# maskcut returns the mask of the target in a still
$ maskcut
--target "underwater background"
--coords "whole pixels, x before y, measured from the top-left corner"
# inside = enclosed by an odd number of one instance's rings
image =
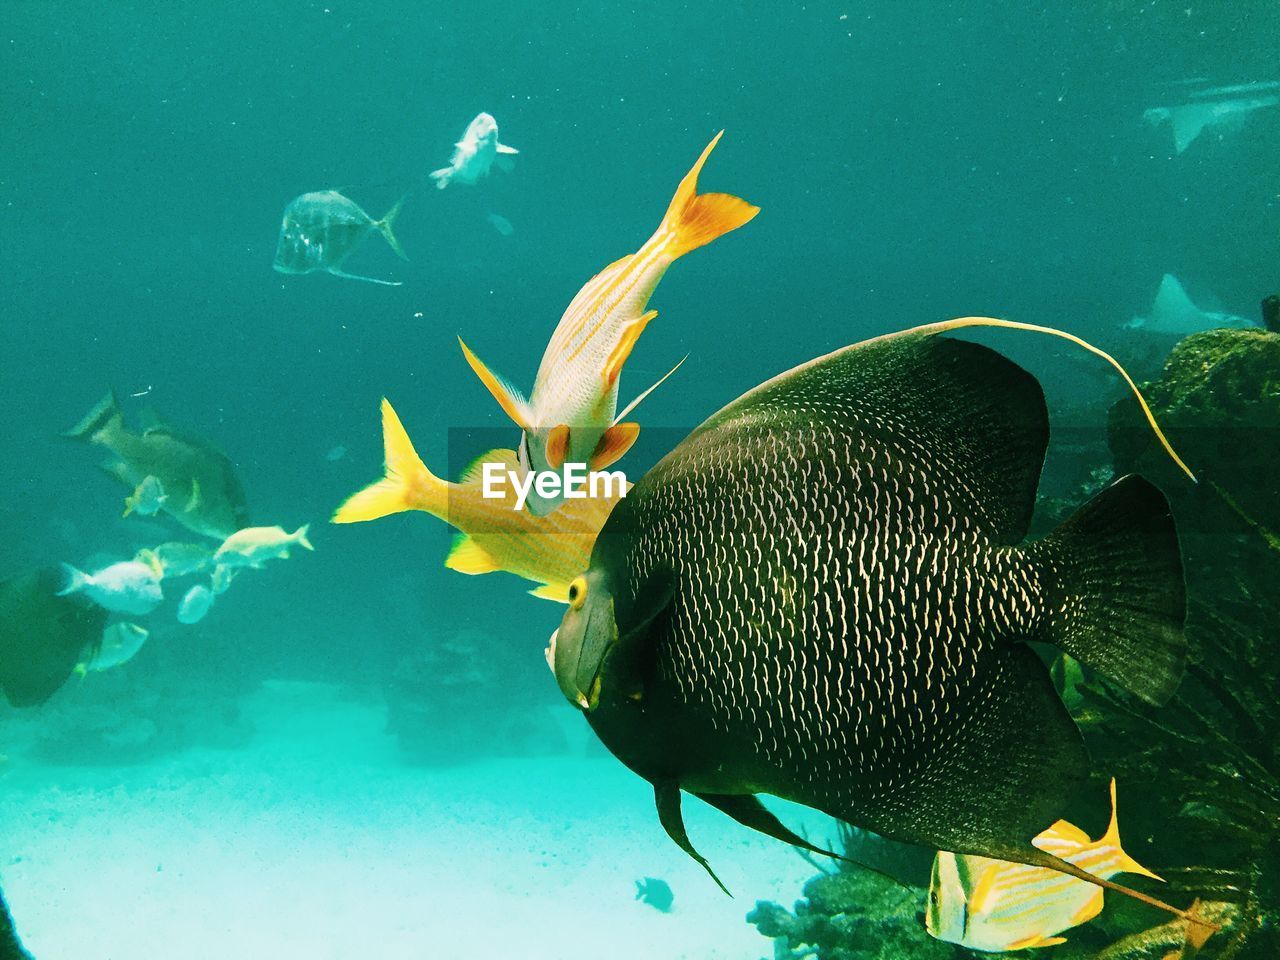
[[[177,623],[174,596],[150,617],[151,640],[127,665],[70,681],[43,706],[0,711],[0,882],[25,945],[40,960],[140,957],[876,957],[887,937],[817,953],[767,939],[744,919],[757,899],[791,905],[817,869],[785,846],[745,832],[714,812],[689,812],[690,829],[737,897],[726,898],[661,834],[648,787],[606,754],[554,686],[542,652],[563,611],[505,573],[469,578],[442,567],[452,531],[418,515],[338,528],[327,523],[338,503],[380,474],[379,399],[391,398],[425,459],[457,475],[476,431],[510,447],[518,436],[460,357],[458,335],[518,384],[530,384],[554,322],[587,278],[650,236],[680,178],[716,130],[727,130],[702,180],[762,207],[754,222],[675,266],[653,298],[659,315],[633,353],[622,387],[627,399],[689,354],[676,376],[644,402],[642,421],[660,429],[624,464],[633,479],[694,425],[754,385],[796,364],[867,337],[953,316],[984,314],[1065,328],[1113,352],[1141,380],[1155,380],[1177,338],[1128,328],[1172,273],[1205,309],[1256,319],[1260,299],[1280,289],[1280,109],[1260,109],[1243,125],[1209,130],[1184,151],[1143,112],[1179,100],[1188,80],[1209,86],[1274,81],[1280,10],[1274,3],[1103,2],[1033,6],[975,2],[528,4],[342,3],[162,4],[18,0],[0,21],[0,197],[0,578],[65,561],[88,569],[188,535],[160,518],[120,517],[123,490],[97,470],[98,453],[60,437],[112,388],[131,422],[150,411],[223,449],[243,481],[254,524],[312,525],[314,549],[244,578],[195,626]],[[1119,466],[1107,425],[1123,389],[1106,368],[1053,341],[984,334],[1044,383],[1055,428],[1043,491],[1078,503],[1093,472]],[[378,217],[406,196],[396,229],[407,263],[375,236],[351,256],[346,269],[403,283],[390,287],[271,270],[281,211],[299,193],[334,188]],[[478,112],[491,112],[520,156],[511,172],[437,192],[428,179]],[[1270,569],[1247,521],[1224,532],[1192,504],[1209,533],[1189,554],[1203,570]],[[1246,589],[1232,620],[1249,645],[1272,632],[1274,609]],[[920,934],[884,956],[964,956]],[[671,912],[634,897],[646,876],[670,884]],[[1260,460],[1233,465],[1267,498],[1274,477]],[[798,809],[788,815],[818,837],[838,835],[825,818]],[[1111,741],[1122,755],[1143,734],[1126,726]],[[1249,396],[1274,390],[1270,372],[1240,389]]]

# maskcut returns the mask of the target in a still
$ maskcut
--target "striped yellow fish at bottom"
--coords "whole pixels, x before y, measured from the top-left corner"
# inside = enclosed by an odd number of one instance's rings
[[[333,523],[362,522],[405,511],[418,510],[440,518],[461,531],[444,565],[460,573],[475,574],[505,571],[542,585],[531,592],[540,597],[567,603],[568,584],[587,567],[595,539],[619,497],[572,499],[552,515],[543,518],[515,508],[515,495],[509,484],[502,484],[502,498],[485,498],[482,491],[481,474],[484,463],[499,463],[504,471],[517,469],[513,450],[494,450],[482,456],[466,470],[458,484],[436,477],[422,462],[392,405],[385,398],[381,404],[386,471],[385,477],[350,497],[334,514]]]
[[[925,926],[933,937],[980,950],[1003,951],[1042,947],[1064,942],[1058,934],[1093,919],[1103,909],[1103,890],[1084,880],[1045,868],[941,851],[935,859]],[[1116,791],[1114,778],[1110,787],[1112,813],[1107,831],[1094,842],[1081,829],[1062,819],[1034,838],[1033,844],[1104,880],[1121,873],[1134,873],[1161,879],[1128,855],[1121,846],[1116,811]]]

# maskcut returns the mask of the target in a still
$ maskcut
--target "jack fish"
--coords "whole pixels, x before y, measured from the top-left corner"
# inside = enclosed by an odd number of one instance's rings
[[[1025,542],[1049,436],[1044,396],[1036,379],[991,349],[935,333],[980,321],[968,318],[873,339],[804,364],[757,387],[704,422],[635,484],[601,529],[588,570],[570,585],[568,609],[547,653],[559,686],[614,755],[653,786],[660,820],[675,843],[711,871],[684,831],[680,792],[690,792],[748,826],[794,843],[799,841],[756,798],[771,793],[895,840],[1057,870],[1177,910],[1089,873],[1031,842],[1089,782],[1092,768],[1082,739],[1029,640],[1055,645],[1155,705],[1172,696],[1185,664],[1184,591],[1178,542],[1166,499],[1137,475],[1120,479],[1043,540]]]
[[[291,202],[284,213],[273,268],[279,272],[296,276],[322,270],[336,276],[396,287],[401,283],[345,273],[340,267],[346,258],[374,232],[380,232],[394,252],[402,259],[408,260],[391,228],[404,200],[398,202],[381,220],[375,221],[356,203],[333,189],[301,195]]]
[[[697,193],[698,177],[723,131],[713,139],[680,183],[657,230],[638,250],[606,267],[580,290],[562,316],[545,351],[529,399],[489,370],[463,342],[463,353],[478,377],[523,433],[519,449],[520,467],[526,472],[560,472],[565,463],[588,464],[591,470],[602,470],[623,456],[638,437],[639,425],[621,420],[654,388],[650,387],[616,416],[620,372],[642,332],[658,312],[647,309],[648,301],[668,269],[678,258],[749,222],[760,209],[730,194]],[[529,496],[529,510],[544,516],[562,503],[561,497],[547,498],[534,493]]]
[[[248,524],[248,509],[241,484],[229,459],[203,439],[181,434],[165,426],[156,425],[138,435],[128,430],[115,395],[110,392],[82,421],[63,436],[106,447],[116,457],[102,468],[133,491],[150,476],[162,485],[166,495],[160,509],[188,529],[204,536],[222,539]]]
[[[455,484],[433,475],[420,458],[392,405],[384,398],[382,408],[386,477],[349,498],[333,516],[333,523],[362,522],[409,510],[419,510],[440,518],[460,531],[444,565],[464,574],[482,574],[503,570],[542,585],[530,592],[542,598],[566,603],[569,582],[586,567],[598,532],[623,492],[619,489],[606,496],[572,499],[549,517],[537,517],[527,511],[514,509],[512,486],[502,484],[502,498],[484,498],[481,473],[485,463],[497,463],[507,472],[516,469],[516,456],[511,450],[495,450],[483,455],[463,473],[462,482]]]

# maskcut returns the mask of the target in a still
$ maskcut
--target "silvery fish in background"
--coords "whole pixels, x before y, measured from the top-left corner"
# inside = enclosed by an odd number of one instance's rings
[[[133,560],[113,564],[92,574],[87,574],[67,564],[62,565],[67,579],[66,584],[59,592],[59,596],[81,593],[98,605],[110,611],[123,614],[144,615],[153,611],[163,600],[160,571],[150,563]]]
[[[181,599],[177,613],[178,622],[188,625],[194,624],[203,619],[213,605],[215,595],[208,586],[197,585],[190,588]]]
[[[1180,281],[1171,274],[1165,274],[1149,312],[1148,316],[1134,316],[1124,328],[1155,334],[1174,335],[1180,337],[1205,330],[1223,328],[1246,328],[1258,325],[1246,318],[1224,312],[1206,311],[1195,304],[1189,297]]]
[[[430,175],[438,189],[443,189],[455,182],[473,185],[488,175],[494,165],[508,173],[514,166],[513,158],[519,151],[498,141],[498,124],[492,115],[481,112],[468,126],[461,140],[457,142],[448,166],[434,171]]]
[[[1248,116],[1257,110],[1280,104],[1280,96],[1270,92],[1280,86],[1280,82],[1264,81],[1214,87],[1189,93],[1191,102],[1168,106],[1157,106],[1144,111],[1143,119],[1149,126],[1158,127],[1167,122],[1173,132],[1175,152],[1180,155],[1206,130],[1237,131],[1243,127]],[[1237,96],[1240,94],[1253,94],[1253,96]]]
[[[339,277],[395,286],[398,282],[350,274],[340,269],[344,260],[374,232],[380,232],[395,253],[403,259],[408,260],[391,228],[404,200],[399,201],[381,220],[375,221],[357,204],[337,191],[328,190],[304,194],[293,200],[285,210],[273,266],[277,272],[296,275],[324,271]]]
[[[109,625],[102,633],[100,641],[88,650],[86,658],[77,668],[78,672],[101,672],[127,663],[138,653],[149,637],[149,632],[144,628],[134,623],[121,621]]]

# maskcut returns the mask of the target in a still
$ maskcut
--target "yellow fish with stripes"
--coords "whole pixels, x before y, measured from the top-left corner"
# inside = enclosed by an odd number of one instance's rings
[[[1095,918],[1103,907],[1103,888],[1071,876],[1044,868],[975,856],[939,852],[934,862],[925,927],[933,937],[982,951],[1001,952],[1049,946],[1066,942],[1058,934]],[[1032,840],[1034,846],[1057,856],[1104,880],[1121,873],[1132,873],[1162,879],[1126,854],[1121,845],[1116,814],[1116,791],[1114,778],[1111,782],[1112,813],[1109,827],[1101,838],[1093,842],[1081,829],[1062,819]]]
[[[461,531],[444,565],[460,573],[477,574],[503,570],[540,584],[533,595],[567,603],[569,583],[588,566],[595,538],[623,491],[616,489],[606,496],[570,500],[552,516],[540,517],[514,507],[515,495],[509,484],[504,486],[501,499],[483,496],[482,473],[484,463],[499,463],[505,471],[515,468],[515,452],[497,449],[480,457],[464,473],[459,484],[434,476],[420,458],[392,405],[384,398],[382,408],[386,477],[352,496],[335,512],[333,523],[360,522],[414,509],[434,515]]]
[[[463,342],[462,348],[470,366],[523,433],[517,458],[524,473],[559,473],[567,461],[600,471],[622,457],[638,437],[639,425],[622,421],[666,376],[644,392],[616,416],[620,372],[640,335],[657,313],[646,306],[663,275],[676,259],[749,222],[760,208],[728,194],[696,192],[699,174],[724,131],[709,144],[680,184],[659,227],[637,252],[608,265],[579,291],[564,313],[546,348],[529,398],[487,368]],[[538,515],[547,515],[563,501],[563,493],[549,497],[534,492],[529,495],[529,508]]]

